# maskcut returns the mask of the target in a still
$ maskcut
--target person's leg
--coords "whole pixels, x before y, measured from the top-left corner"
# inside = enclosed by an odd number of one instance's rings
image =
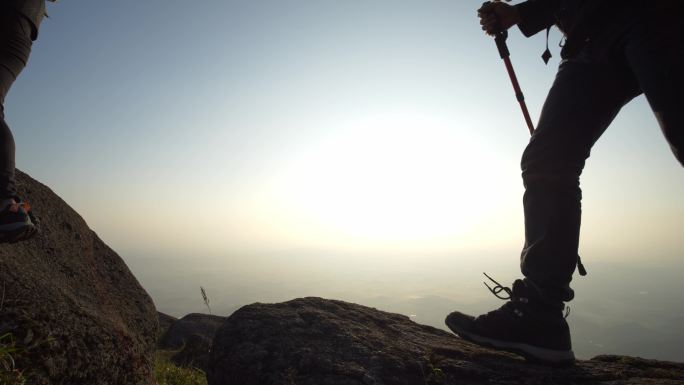
[[[659,5],[663,7],[643,10],[649,16],[644,18],[629,31],[625,39],[625,56],[628,63],[656,116],[658,122],[676,158],[684,167],[684,35],[681,31],[679,6],[670,3],[671,10],[665,5]]]
[[[15,175],[15,144],[13,136],[9,127],[4,120],[4,106],[0,104],[0,207],[4,207],[8,203],[16,196]],[[5,76],[3,68],[0,66],[0,78]]]
[[[16,190],[14,177],[15,173],[15,145],[13,136],[4,116],[4,104],[5,98],[10,88],[27,63],[31,48],[31,25],[28,20],[10,8],[0,7],[0,201],[16,197]]]
[[[569,285],[578,260],[578,252],[581,216],[581,194],[579,178],[592,147],[618,113],[622,106],[640,93],[637,85],[630,72],[622,60],[595,62],[590,53],[584,52],[577,57],[561,64],[557,76],[544,104],[538,125],[523,155],[521,165],[523,171],[522,175],[526,190],[523,198],[525,219],[525,244],[521,256],[521,270],[527,281],[539,290],[544,300],[555,307],[563,307],[562,303],[572,300],[574,294]]]
[[[18,199],[15,183],[15,145],[12,133],[4,118],[4,100],[11,86],[27,63],[32,43],[32,27],[28,19],[9,8],[0,5],[0,242],[16,242],[32,238],[37,232],[37,228],[31,218],[30,208]]]
[[[564,302],[573,298],[573,291],[568,287],[577,261],[580,220],[580,200],[579,177],[592,146],[608,126],[623,105],[639,93],[634,80],[624,61],[600,64],[590,59],[586,53],[562,64],[545,103],[537,129],[524,153],[522,164],[526,192],[524,197],[526,242],[521,265],[525,280],[516,280],[510,289],[499,284],[490,289],[497,297],[509,300],[500,308],[475,317],[457,311],[448,315],[445,321],[448,327],[461,337],[482,345],[515,352],[533,360],[555,365],[563,365],[574,361],[569,327],[563,315]]]

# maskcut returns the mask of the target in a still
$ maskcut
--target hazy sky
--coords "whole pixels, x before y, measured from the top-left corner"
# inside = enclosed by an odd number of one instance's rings
[[[509,83],[492,41],[480,32],[475,10],[480,2],[454,1],[155,1],[68,1],[51,5],[29,66],[8,97],[7,114],[18,143],[18,167],[52,187],[84,216],[94,229],[116,248],[197,253],[259,248],[350,248],[360,250],[410,250],[500,247],[517,253],[522,240],[519,158],[528,136]],[[654,256],[681,256],[684,247],[681,237],[684,178],[642,97],[627,107],[595,149],[583,180],[585,193],[583,247]],[[537,116],[559,60],[556,56],[547,68],[539,58],[545,37],[524,39],[516,29],[509,39],[513,58],[533,116]],[[557,34],[551,37],[552,48],[560,38]]]
[[[362,255],[369,259],[396,260],[467,252],[509,256],[504,262],[515,267],[522,242],[522,187],[518,162],[529,137],[507,76],[492,39],[481,33],[475,11],[480,1],[328,0],[209,0],[195,1],[127,0],[105,1],[65,0],[51,6],[28,67],[9,94],[5,114],[17,138],[17,166],[50,187],[82,214],[93,229],[128,261],[151,256],[191,259],[207,256],[238,264],[236,255]],[[645,262],[683,260],[684,174],[669,149],[643,96],[628,105],[594,149],[583,178],[584,211],[581,252],[589,269],[593,260]],[[555,55],[547,67],[539,57],[545,45],[543,33],[527,40],[515,29],[509,40],[512,58],[535,121],[558,65],[558,32],[552,34],[550,43]],[[478,270],[478,259],[461,261]]]

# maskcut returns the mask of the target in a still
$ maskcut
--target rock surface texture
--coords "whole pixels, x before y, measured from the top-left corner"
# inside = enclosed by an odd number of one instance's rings
[[[198,368],[206,372],[211,346],[212,340],[196,334],[192,334],[187,340],[183,348],[171,357],[171,362],[181,367],[191,367]]]
[[[192,313],[174,321],[160,340],[159,347],[165,349],[176,349],[181,348],[184,344],[191,336],[196,335],[203,337],[211,341],[217,331],[225,321],[226,317],[197,313]]]
[[[33,239],[12,245],[0,244],[0,288],[3,292],[0,308],[0,335],[11,332],[22,351],[16,355],[17,367],[24,370],[30,384],[49,385],[53,384],[68,385],[140,385],[155,384],[153,363],[158,325],[157,315],[153,302],[119,256],[97,237],[81,217],[51,190],[21,172],[17,172],[19,195],[32,204],[41,220],[40,233]]]
[[[230,316],[215,336],[207,372],[209,385],[359,385],[512,384],[546,385],[553,384],[684,384],[684,364],[617,356],[600,356],[567,368],[551,368],[527,363],[516,356],[479,347],[444,331],[415,323],[407,317],[345,302],[315,298],[304,298],[277,304],[256,304],[245,306]]]
[[[174,317],[161,312],[157,312],[159,325],[158,333],[159,331],[160,341],[162,339],[172,324],[178,320]]]
[[[159,347],[166,350],[173,350],[182,349],[171,358],[171,361],[180,366],[189,367],[195,367],[206,370],[212,340],[216,332],[226,319],[225,317],[196,313],[191,313],[173,322],[169,327],[160,340]]]

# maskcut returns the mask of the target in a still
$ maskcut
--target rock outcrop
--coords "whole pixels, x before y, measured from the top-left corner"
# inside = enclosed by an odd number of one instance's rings
[[[35,239],[11,245],[0,245],[0,288],[2,295],[0,306],[0,335],[11,333],[21,350],[16,356],[16,366],[23,370],[30,384],[48,385],[52,384],[75,385],[91,384],[106,385],[155,385],[153,364],[158,324],[156,311],[152,300],[129,270],[121,258],[91,231],[84,220],[50,189],[18,171],[17,176],[20,196],[31,203],[41,220],[40,232]]]
[[[226,317],[196,313],[191,313],[173,322],[161,338],[159,344],[159,348],[167,350],[179,350],[176,354],[171,357],[171,361],[177,365],[185,367],[195,367],[206,370],[212,340],[216,332],[225,321]]]
[[[171,362],[181,367],[193,367],[206,371],[211,347],[212,340],[203,336],[194,333],[193,335],[189,336],[182,349],[170,358]]]
[[[615,356],[600,356],[590,360],[580,361],[574,366],[566,368],[552,368],[527,363],[515,355],[479,347],[442,330],[414,323],[407,317],[345,302],[315,298],[305,298],[277,304],[256,304],[245,306],[231,315],[215,335],[207,372],[209,385],[295,384],[300,385],[345,385],[516,384],[543,385],[562,384],[684,384],[684,364]]]
[[[157,312],[158,319],[159,325],[159,329],[158,329],[160,340],[164,336],[172,324],[178,320],[174,317],[161,312]]]
[[[222,326],[226,319],[225,317],[198,313],[191,313],[173,322],[160,340],[159,347],[163,349],[173,350],[181,348],[192,335],[197,335],[205,338],[211,341],[218,329]]]

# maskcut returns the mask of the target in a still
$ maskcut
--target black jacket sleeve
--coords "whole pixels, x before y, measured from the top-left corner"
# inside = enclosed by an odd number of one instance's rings
[[[517,24],[524,36],[529,37],[555,24],[556,22],[556,15],[560,9],[562,0],[528,0],[528,1],[515,5],[519,13],[521,21]]]

